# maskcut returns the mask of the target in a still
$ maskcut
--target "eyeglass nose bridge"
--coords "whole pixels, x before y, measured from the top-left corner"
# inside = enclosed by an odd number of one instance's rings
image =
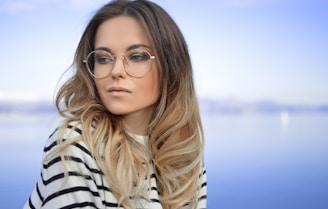
[[[125,56],[126,55],[114,55],[116,56],[112,56],[113,61],[109,70],[110,70],[109,75],[113,75],[113,73],[114,69],[118,66],[116,66],[117,64],[117,60],[121,60],[122,61],[124,73],[128,74],[127,69],[126,70],[128,62]]]
[[[125,55],[114,55],[116,56],[112,56],[113,60],[113,63],[111,71],[113,71],[113,68],[114,70],[116,63],[117,65],[117,60],[119,57],[121,61],[122,61],[124,69],[126,72],[126,68],[128,64],[128,60]]]

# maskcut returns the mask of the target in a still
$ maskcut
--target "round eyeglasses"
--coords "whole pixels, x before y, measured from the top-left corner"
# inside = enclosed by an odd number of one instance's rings
[[[152,62],[155,57],[145,50],[133,50],[129,51],[126,55],[113,55],[109,52],[105,50],[101,49],[96,49],[88,54],[86,58],[83,62],[87,65],[87,68],[90,74],[95,78],[104,78],[110,75],[114,67],[117,60],[117,57],[121,57],[124,67],[126,73],[131,76],[137,78],[145,77],[144,76],[151,71]]]

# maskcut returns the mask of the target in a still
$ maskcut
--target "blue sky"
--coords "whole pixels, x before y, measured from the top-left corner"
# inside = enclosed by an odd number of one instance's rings
[[[299,104],[319,104],[328,103],[328,1],[310,0],[223,0],[212,1],[206,0],[201,1],[183,0],[157,0],[156,2],[169,12],[181,28],[188,42],[193,62],[197,92],[200,97],[220,99],[233,99],[247,101],[269,100],[282,103]],[[61,75],[71,64],[76,45],[85,26],[94,11],[101,5],[107,2],[102,0],[0,0],[0,23],[1,27],[0,38],[1,44],[0,57],[0,100],[6,98],[32,100],[43,98],[52,99],[58,81]]]

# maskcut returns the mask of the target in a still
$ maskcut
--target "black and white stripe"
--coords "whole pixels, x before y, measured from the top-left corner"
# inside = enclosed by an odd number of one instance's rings
[[[109,188],[102,171],[98,167],[94,159],[84,143],[80,141],[69,146],[64,159],[68,162],[67,167],[63,168],[62,160],[59,154],[55,155],[44,161],[39,179],[31,195],[25,205],[23,209],[45,208],[43,209],[63,208],[61,209],[70,208],[121,208]],[[156,182],[156,175],[152,169],[149,199],[139,198],[134,207],[141,208],[162,209],[159,199]],[[206,195],[207,191],[206,178],[206,170],[199,176],[202,180],[199,197],[199,204],[198,208],[206,208]],[[47,156],[58,148],[56,137],[57,129],[49,138],[44,148],[44,156]],[[72,125],[68,125],[64,138],[76,137],[82,135],[82,130]],[[67,178],[65,178],[65,168],[67,172]],[[136,204],[140,201],[142,206]]]

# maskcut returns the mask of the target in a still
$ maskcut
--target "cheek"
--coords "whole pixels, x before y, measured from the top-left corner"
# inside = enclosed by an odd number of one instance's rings
[[[97,91],[99,96],[100,96],[101,99],[102,97],[102,95],[104,91],[105,87],[105,82],[95,80],[96,91]]]
[[[148,92],[150,96],[150,99],[155,102],[158,100],[160,94],[158,84],[158,82],[154,83],[152,83],[154,84],[147,89],[149,89]]]
[[[154,81],[149,79],[149,80],[146,81],[139,84],[138,87],[138,95],[137,97],[139,101],[140,102],[145,103],[143,102],[150,103],[154,103],[157,101],[159,94],[158,82]]]
[[[155,100],[157,101],[158,97],[159,99],[160,92],[159,85],[160,87],[159,83],[160,84],[159,78],[158,71],[157,69],[154,69],[154,73],[151,74],[151,78],[149,80],[147,87],[146,87],[148,90],[149,95],[152,95],[153,100]]]

